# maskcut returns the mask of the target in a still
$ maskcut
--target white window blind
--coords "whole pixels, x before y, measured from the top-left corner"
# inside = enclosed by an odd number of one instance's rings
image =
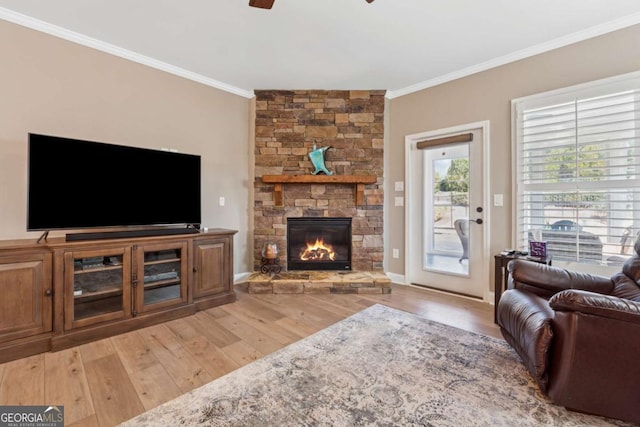
[[[529,240],[541,236],[554,260],[611,265],[621,264],[630,254],[640,227],[640,75],[634,75],[606,83],[600,82],[556,92],[551,95],[529,97],[515,102],[515,139],[517,158],[517,230],[519,247],[527,249]]]

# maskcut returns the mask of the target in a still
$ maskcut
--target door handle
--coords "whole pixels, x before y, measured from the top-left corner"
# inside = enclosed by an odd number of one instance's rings
[[[483,219],[479,218],[478,219],[472,220],[471,221],[476,223],[479,224],[483,224]]]

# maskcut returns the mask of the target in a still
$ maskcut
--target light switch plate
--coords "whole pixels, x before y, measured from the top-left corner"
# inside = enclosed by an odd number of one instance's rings
[[[494,194],[494,206],[503,206],[504,203],[503,194]]]
[[[404,182],[402,181],[397,181],[394,183],[394,187],[395,191],[404,191]]]
[[[404,197],[400,196],[396,196],[394,200],[395,200],[395,206],[404,206]]]

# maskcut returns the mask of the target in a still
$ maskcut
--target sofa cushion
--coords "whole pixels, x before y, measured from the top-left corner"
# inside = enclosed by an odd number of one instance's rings
[[[531,293],[516,289],[510,289],[503,293],[500,299],[497,314],[497,322],[505,339],[516,351],[542,391],[546,393],[548,382],[549,354],[551,341],[553,337],[553,332],[551,326],[551,320],[554,314],[545,299]]]
[[[594,315],[604,318],[608,318],[635,323],[640,323],[640,302],[633,301],[628,299],[611,295],[604,295],[586,291],[576,290],[567,290],[554,295],[549,301],[549,305],[555,313],[554,320],[557,320],[557,313],[561,311],[572,312],[578,312],[584,314]]]

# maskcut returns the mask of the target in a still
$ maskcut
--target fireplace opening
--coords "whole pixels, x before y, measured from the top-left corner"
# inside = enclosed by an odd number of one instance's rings
[[[351,218],[303,217],[305,218],[287,218],[287,270],[351,270]]]

